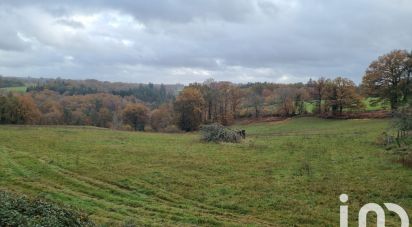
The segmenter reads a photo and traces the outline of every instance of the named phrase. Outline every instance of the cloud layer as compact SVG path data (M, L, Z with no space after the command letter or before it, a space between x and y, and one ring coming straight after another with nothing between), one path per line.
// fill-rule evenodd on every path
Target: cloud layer
M91 78L113 81L169 83L201 81L211 77L216 79L237 82L260 81L289 82L306 81L310 78L344 76L359 82L368 64L378 56L394 49L412 49L412 23L410 19L412 12L412 2L408 0L349 0L345 1L331 0L197 0L187 1L181 0L123 1L99 0L84 1L76 0L68 1L48 0L35 2L26 0L3 0L0 5L0 75L60 77L80 79Z

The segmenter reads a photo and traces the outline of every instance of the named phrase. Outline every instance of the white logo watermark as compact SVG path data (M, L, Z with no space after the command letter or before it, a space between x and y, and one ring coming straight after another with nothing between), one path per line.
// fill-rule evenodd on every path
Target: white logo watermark
M377 227L385 227L385 212L383 208L379 205L375 203L368 203L363 206L360 210L358 215L359 219L359 227L367 227L367 217L368 213L373 212L377 215ZM400 217L401 223L401 227L409 227L409 218L406 212L403 208L396 204L390 203L384 203L384 206L390 211L396 213ZM340 227L348 227L348 205L341 205L340 208ZM341 203L346 203L348 200L348 195L344 194L340 195Z

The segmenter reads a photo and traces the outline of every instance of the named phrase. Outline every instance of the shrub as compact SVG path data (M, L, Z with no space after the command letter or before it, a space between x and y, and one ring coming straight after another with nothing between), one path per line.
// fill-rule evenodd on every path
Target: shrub
M241 141L242 137L239 133L235 130L227 128L220 124L215 123L215 124L206 125L202 126L200 130L201 132L201 138L203 141L210 142L226 142L237 143Z
M31 200L24 196L19 196L8 193L9 192L0 191L0 199L1 203L0 208L0 226L48 226L52 227L57 226L95 226L95 224L89 220L88 216L82 214L38 199Z

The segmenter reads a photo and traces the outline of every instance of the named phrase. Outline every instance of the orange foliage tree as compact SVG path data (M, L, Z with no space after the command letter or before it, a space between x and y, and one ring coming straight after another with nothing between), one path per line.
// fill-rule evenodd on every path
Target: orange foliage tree
M149 113L148 108L144 105L139 103L137 104L128 104L123 111L123 116L124 122L130 125L135 130L140 131L144 131L145 124L146 124L149 118L148 113Z
M395 50L386 55L381 56L370 64L363 79L362 84L363 92L369 96L380 98L380 101L389 101L392 110L397 110L400 105L406 102L411 89L411 72L412 58L408 52L404 50Z
M186 87L179 95L176 99L174 106L175 111L177 115L177 123L180 128L185 131L192 131L198 129L202 121L202 110L204 106L205 102L199 89L192 87Z

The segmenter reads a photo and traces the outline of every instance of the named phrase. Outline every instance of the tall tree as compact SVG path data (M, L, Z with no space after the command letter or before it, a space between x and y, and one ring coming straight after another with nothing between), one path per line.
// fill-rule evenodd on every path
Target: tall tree
M294 99L296 95L296 88L288 87L282 87L277 89L276 90L278 107L277 111L279 115L284 116L290 116L294 114L296 110L296 105L295 107Z
M317 80L312 82L312 95L316 102L318 114L322 114L323 110L322 106L322 102L326 94L327 89L327 85L328 81L324 78L322 77Z
M144 131L144 127L148 120L148 110L146 106L142 104L138 103L140 104L128 104L123 111L123 118L126 123L131 125L132 126L134 130L140 131Z
M18 97L18 101L19 103L17 112L18 118L22 121L17 123L31 124L35 124L39 123L40 117L40 112L34 101L30 95L24 95Z
M201 93L198 88L192 87L186 87L179 95L176 99L174 106L175 111L177 115L177 121L178 125L182 130L186 131L190 131L197 130L201 124L202 118L202 110L204 106L204 100Z
M23 124L24 120L22 119L19 110L20 112L20 104L18 99L11 93L8 94L8 95L1 98L0 101L0 119L1 123L12 124Z
M216 119L215 108L218 95L217 84L212 78L208 79L203 82L203 86L201 86L200 90L204 99L205 103L205 110L204 118L205 122L211 122L216 121Z
M30 95L15 96L11 93L7 96L0 96L0 123L13 124L35 124L39 122L40 116L40 112Z
M411 57L407 51L403 50L395 50L386 55L381 56L370 64L362 81L362 88L364 93L370 96L380 98L380 101L389 101L392 110L397 110L400 105L406 102L411 89L410 77Z
M306 88L303 87L296 90L294 99L295 105L295 114L304 114L307 112L305 104L309 99L310 96L309 93Z
M327 95L326 104L334 115L338 114L342 114L344 109L357 110L363 108L363 103L361 97L357 94L356 90L356 86L353 81L346 78L338 77L335 80L327 82Z
M229 95L230 101L231 101L233 118L235 119L237 118L238 110L240 106L243 95L244 95L240 88L236 86L231 86L229 93Z
M264 98L262 95L264 88L263 84L259 83L257 83L250 87L248 96L249 98L249 103L253 108L255 113L255 117L257 118L261 117L261 114L264 103Z

